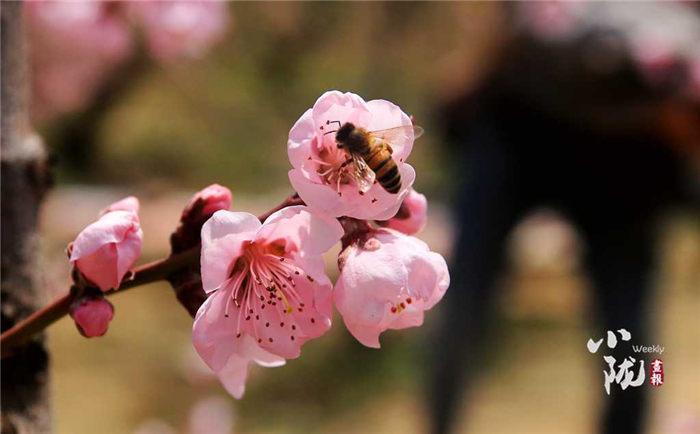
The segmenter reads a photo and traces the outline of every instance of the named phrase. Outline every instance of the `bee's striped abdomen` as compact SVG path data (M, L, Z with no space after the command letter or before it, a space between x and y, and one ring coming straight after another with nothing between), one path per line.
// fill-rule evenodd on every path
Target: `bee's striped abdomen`
M400 190L401 184L401 180L400 173L397 166L392 157L391 153L384 146L377 146L367 156L365 160L367 164L375 173L377 182L389 193L396 194Z
M383 174L377 176L378 181L387 192L394 194L398 193L401 187L401 177L397 165L392 161L383 167L387 170L382 170Z

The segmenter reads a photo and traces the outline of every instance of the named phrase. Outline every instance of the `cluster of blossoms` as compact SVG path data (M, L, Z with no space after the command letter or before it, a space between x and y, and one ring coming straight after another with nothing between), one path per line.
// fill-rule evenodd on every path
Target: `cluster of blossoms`
M412 120L394 104L381 100L365 102L357 95L332 91L322 95L291 129L287 148L293 168L288 175L304 205L286 206L261 221L250 213L229 211L232 202L230 191L216 184L195 195L183 213L180 227L173 237L173 248L179 243L186 247L202 242L198 287L207 295L196 313L192 337L196 350L234 397L242 397L250 363L272 368L299 356L303 344L330 330L333 304L341 315L349 332L362 344L379 349L379 335L388 329L400 329L422 325L424 312L439 302L450 284L446 261L413 235L426 226L427 198L411 189L416 173L406 162L414 140L393 147L392 155L403 178L400 192L390 195L378 182L361 194L349 174L352 166L331 135L323 133L328 121L351 122L370 131L410 125ZM84 278L104 291L117 287L139 255L142 235L138 226L138 202L130 198L109 207L98 221L86 228L72 245L71 259ZM326 272L322 255L340 241L343 247L338 258L339 277L334 285ZM90 316L72 314L82 330L101 329L97 325L81 324L79 318ZM91 318L101 324L112 315L104 309ZM193 239L191 228L201 228Z
M161 63L168 63L181 58L198 58L204 56L213 45L222 39L229 24L229 16L226 2L181 0L183 1L30 1L26 8L28 30L32 49L32 82L34 111L39 118L46 118L78 110L91 100L97 88L126 61L135 55L137 43L140 33L149 56Z

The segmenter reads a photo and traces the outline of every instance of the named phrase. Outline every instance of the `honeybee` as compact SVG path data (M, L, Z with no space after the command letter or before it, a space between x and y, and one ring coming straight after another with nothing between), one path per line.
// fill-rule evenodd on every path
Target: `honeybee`
M361 194L367 193L376 180L388 193L397 194L401 188L401 176L397 165L392 156L393 152L392 145L402 146L411 136L414 140L423 135L424 129L418 126L408 125L370 132L349 122L342 124L338 121L327 121L326 124L338 123L338 129L324 134L336 133L335 138L338 149L343 149L348 153L350 158L342 165L345 166L352 162L354 167L350 174L354 180Z

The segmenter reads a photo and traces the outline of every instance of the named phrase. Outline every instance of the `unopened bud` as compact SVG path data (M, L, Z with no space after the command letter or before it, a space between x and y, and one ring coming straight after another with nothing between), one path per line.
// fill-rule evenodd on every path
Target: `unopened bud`
M232 196L231 191L227 188L217 184L213 184L200 191L193 196L183 211L180 220L180 224L171 237L171 245L173 253L178 253L198 245L200 241L200 233L203 225L216 211L229 209L232 202Z
M411 235L418 233L427 225L427 200L425 196L411 189L409 193L404 200L396 215L392 218L386 221L377 222L377 224Z
M219 210L228 210L232 202L232 194L229 189L218 184L212 184L194 195L187 206L184 210L181 219L183 221L192 219L196 219L201 216L208 218L215 212ZM191 213L196 213L198 216L192 216Z
M100 293L95 292L88 295L84 295L72 303L70 307L69 312L75 323L77 328L82 335L89 338L102 336L107 332L109 323L112 319L114 315L114 309L111 303Z

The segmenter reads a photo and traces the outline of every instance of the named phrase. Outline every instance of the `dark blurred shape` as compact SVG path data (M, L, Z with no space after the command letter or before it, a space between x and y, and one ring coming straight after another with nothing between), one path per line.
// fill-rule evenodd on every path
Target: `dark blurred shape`
M645 315L651 293L655 223L661 212L670 205L699 202L689 193L682 160L700 156L700 104L688 92L693 53L700 38L700 20L692 4L663 3L516 2L506 6L514 32L495 70L475 93L461 96L446 107L448 137L457 147L459 173L464 173L454 205L459 231L451 272L452 284L443 307L444 321L435 338L430 404L435 433L447 433L455 420L467 368L477 366L496 296L493 285L499 269L507 234L527 211L542 203L559 209L578 226L587 242L586 264L591 278L599 329L592 337L623 327L632 333L632 343L650 342ZM606 395L600 432L633 434L643 432L647 384ZM620 362L627 355L619 346L608 352ZM643 51L659 47L664 47L663 56Z

